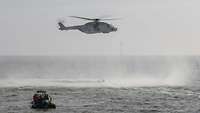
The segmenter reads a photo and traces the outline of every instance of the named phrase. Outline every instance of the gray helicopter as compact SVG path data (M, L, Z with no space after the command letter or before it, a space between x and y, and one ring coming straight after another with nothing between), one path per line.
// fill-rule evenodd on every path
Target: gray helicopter
M59 23L58 21L59 29L59 30L63 31L64 30L78 30L84 33L88 34L103 33L108 33L112 32L117 31L117 28L110 24L103 22L100 21L113 20L117 20L115 19L104 19L94 18L96 19L82 17L74 16L70 16L70 17L82 19L92 21L94 22L89 22L83 25L71 26L67 27L63 24L64 23L60 21Z

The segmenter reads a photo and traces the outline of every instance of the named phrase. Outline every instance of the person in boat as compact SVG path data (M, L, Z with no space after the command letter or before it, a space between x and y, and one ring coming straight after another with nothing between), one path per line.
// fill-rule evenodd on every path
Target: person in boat
M34 94L33 96L33 100L34 102L38 102L39 98L39 95L38 94Z
M48 94L44 93L40 96L43 97L41 99L43 106L48 106L48 104L50 104L52 99L51 98Z

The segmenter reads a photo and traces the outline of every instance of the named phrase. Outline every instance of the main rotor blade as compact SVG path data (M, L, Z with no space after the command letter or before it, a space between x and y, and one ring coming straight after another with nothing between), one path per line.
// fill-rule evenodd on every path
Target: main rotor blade
M94 21L95 19L88 18L76 16L71 16L69 17L76 18L87 20L91 20Z
M112 18L108 19L101 19L99 20L106 21L109 20L107 21L112 20L119 20L121 18Z

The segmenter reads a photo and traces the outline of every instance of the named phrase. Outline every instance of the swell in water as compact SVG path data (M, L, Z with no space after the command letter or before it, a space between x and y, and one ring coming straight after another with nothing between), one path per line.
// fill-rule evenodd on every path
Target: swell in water
M112 86L110 87L137 86L179 86L193 84L197 77L199 73L200 63L200 57L196 56L122 56L124 57L116 56L54 56L0 56L0 75L1 79L0 86L71 86L75 86L79 87L86 86L94 87L98 86L103 87Z

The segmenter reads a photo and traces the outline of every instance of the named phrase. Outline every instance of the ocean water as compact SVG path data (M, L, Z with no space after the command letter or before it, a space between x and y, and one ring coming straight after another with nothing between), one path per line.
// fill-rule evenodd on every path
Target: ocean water
M5 56L0 58L0 113L81 113L200 113L200 98L199 75L200 57L196 56L125 56L121 57L117 56L82 56L77 57L39 56ZM57 107L56 109L37 110L30 108L31 104L30 104L32 96L37 90L45 90L53 97L53 101Z
M8 88L0 88L0 112L3 113L44 113L42 112L49 113L199 113L200 111L200 89L195 87L150 87L124 88L102 87L81 87L83 88L73 87L18 87L12 88L10 87ZM31 98L34 92L39 89L43 89L47 90L49 94L53 97L53 101L57 107L56 109L39 110L31 109L30 104Z

